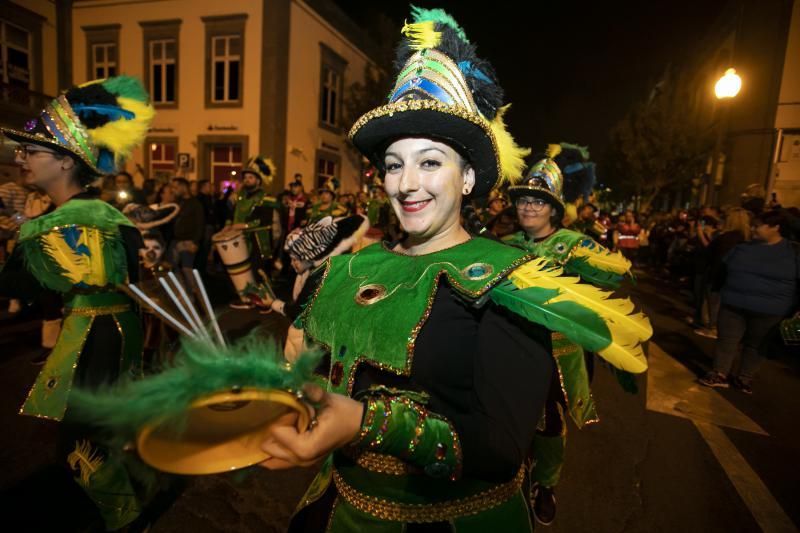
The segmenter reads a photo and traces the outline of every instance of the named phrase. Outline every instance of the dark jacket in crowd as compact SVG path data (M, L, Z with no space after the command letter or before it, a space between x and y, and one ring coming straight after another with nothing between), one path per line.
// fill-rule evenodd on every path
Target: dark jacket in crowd
M721 288L724 282L724 276L725 272L724 263L724 259L731 250L739 244L744 243L744 236L739 230L730 230L722 233L718 235L711 241L706 249L708 255L709 267L709 276L708 278L711 282L711 287L713 291L718 292Z
M200 244L203 238L205 230L205 225L203 205L195 196L178 202L180 206L180 212L174 220L173 233L173 239L176 241L192 241L196 244Z
M795 246L789 241L784 239L772 246L761 241L751 241L737 245L725 258L726 274L725 283L720 293L723 304L763 314L785 316L793 311L796 303L797 281L800 276L800 262Z
M197 196L197 198L203 207L205 224L212 225L216 225L217 223L215 199L209 195L200 193Z

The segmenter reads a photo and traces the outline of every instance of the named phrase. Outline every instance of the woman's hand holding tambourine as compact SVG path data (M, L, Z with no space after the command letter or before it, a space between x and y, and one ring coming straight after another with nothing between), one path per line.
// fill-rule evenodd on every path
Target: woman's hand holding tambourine
M268 438L261 445L262 450L272 457L260 464L269 469L282 469L300 466L310 466L325 458L329 453L353 441L360 430L364 407L363 403L343 395L324 391L320 386L308 384L305 390L307 399L318 405L316 419L307 431L299 432L294 425L275 424L270 427Z

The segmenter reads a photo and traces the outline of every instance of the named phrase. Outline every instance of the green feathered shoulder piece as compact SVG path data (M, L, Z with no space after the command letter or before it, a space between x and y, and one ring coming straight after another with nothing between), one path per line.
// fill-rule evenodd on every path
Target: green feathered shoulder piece
M531 240L523 231L512 234L503 239L507 244L524 249L547 260L555 266L563 267L566 273L579 276L582 280L594 285L610 289L617 289L626 275L630 276L631 262L619 253L610 251L583 233L566 229L560 229L545 239L540 241Z
M155 375L92 391L84 390L73 390L70 396L69 412L72 419L107 430L117 437L133 439L137 432L149 424L166 421L175 427L180 427L191 404L202 397L219 392L252 388L269 390L278 389L289 392L299 392L305 383L312 381L313 371L321 358L319 353L311 352L302 355L291 365L283 359L282 352L274 340L259 336L254 333L224 349L209 343L185 342L172 366Z
M611 298L611 293L588 284L580 283L580 278L563 275L563 269L554 266L543 258L537 258L519 267L510 274L507 280L491 290L490 297L493 302L531 321L563 334L570 340L586 349L597 353L616 368L634 373L644 372L647 368L647 361L641 344L652 336L652 326L645 315L636 311L633 303L628 298Z
M52 212L27 221L20 227L19 241L23 242L59 228L70 226L84 226L96 228L105 231L117 231L119 225L134 227L133 223L118 210L106 202L98 199L74 199L67 202Z
M119 226L132 226L131 222L119 211L103 201L75 199L69 201L54 211L26 222L21 226L19 243L26 267L44 287L62 293L68 293L74 289L104 288L125 282L127 278L127 264L125 246L119 230Z

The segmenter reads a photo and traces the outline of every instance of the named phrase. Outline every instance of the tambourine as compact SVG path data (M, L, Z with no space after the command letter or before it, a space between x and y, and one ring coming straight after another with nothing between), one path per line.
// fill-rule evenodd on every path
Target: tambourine
M254 465L271 458L260 448L271 425L294 419L293 425L301 432L306 430L312 421L309 407L294 394L278 389L266 390L250 388L229 390L208 395L193 401L180 427L167 423L158 423L144 427L137 435L136 448L142 460L156 469L173 474L194 475L222 473Z
M126 449L135 448L142 460L153 468L169 473L191 475L222 473L254 465L270 458L261 448L270 428L276 424L293 426L302 432L312 424L313 408L303 400L303 386L311 381L321 357L319 352L307 352L291 362L285 361L278 341L255 332L230 344L224 337L199 274L195 269L194 274L203 310L197 309L181 281L172 272L158 280L164 292L159 303L155 294L150 296L134 284L128 284L129 293L183 335L182 347L172 363L155 374L96 390L73 389L70 399L71 412L75 420L103 430ZM173 305L171 310L162 305L168 301Z

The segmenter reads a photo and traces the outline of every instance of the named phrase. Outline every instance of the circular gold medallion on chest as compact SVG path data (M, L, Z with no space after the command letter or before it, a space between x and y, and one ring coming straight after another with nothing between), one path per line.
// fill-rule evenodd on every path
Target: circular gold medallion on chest
M359 288L355 296L355 301L360 305L365 305L363 306L371 305L383 299L387 296L387 290L383 285L377 284L370 284Z

